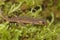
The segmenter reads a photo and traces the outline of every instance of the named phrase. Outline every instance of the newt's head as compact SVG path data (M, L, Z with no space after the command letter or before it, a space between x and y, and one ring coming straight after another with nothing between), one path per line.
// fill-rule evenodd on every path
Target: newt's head
M43 20L40 20L39 23L41 25L47 25L47 21Z

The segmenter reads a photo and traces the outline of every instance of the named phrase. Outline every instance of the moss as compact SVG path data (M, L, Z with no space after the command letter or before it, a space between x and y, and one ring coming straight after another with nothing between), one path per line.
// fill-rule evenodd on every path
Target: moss
M59 6L60 6L60 3L58 2L59 0L57 0L57 2L55 2L56 0L4 0L2 1L2 0L0 1L0 10L1 10L0 12L2 15L5 15L11 18L11 17L16 15L16 16L26 16L30 18L31 17L40 19L40 18L43 19L47 21L47 25L33 25L33 24L24 24L24 25L18 24L18 23L13 23L14 22L11 23L5 20L0 16L0 21L1 23L0 23L0 40L60 40L60 21L58 21L58 19L60 20L60 19L59 19L60 17L57 19L56 15L59 16L59 14L60 12L58 13L60 7ZM51 19L49 19L49 16ZM50 1L48 2L48 1ZM56 3L58 3L56 4ZM24 6L24 5L26 5ZM22 10L22 9L24 9ZM1 12L1 11L3 11ZM49 14L47 15L47 14ZM49 20L51 20L49 21ZM57 4L58 4L58 5ZM23 6L23 7L22 6ZM55 8L55 9L54 9ZM48 17L48 18L47 18Z

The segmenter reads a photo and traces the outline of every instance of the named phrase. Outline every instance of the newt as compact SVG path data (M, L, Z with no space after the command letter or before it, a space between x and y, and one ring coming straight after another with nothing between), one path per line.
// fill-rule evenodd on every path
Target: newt
M32 18L24 17L13 17L9 18L8 16L2 16L3 19L10 22L22 23L25 24L32 24L36 25L34 24L39 25L46 25L46 21L43 19Z
M3 16L1 10L0 13L0 17L1 17L5 20L11 22L21 23L26 24L32 24L36 25L34 24L41 25L46 25L47 21L46 23L46 20L42 19L33 18L25 17L20 17L14 16L10 18L8 16L4 15Z

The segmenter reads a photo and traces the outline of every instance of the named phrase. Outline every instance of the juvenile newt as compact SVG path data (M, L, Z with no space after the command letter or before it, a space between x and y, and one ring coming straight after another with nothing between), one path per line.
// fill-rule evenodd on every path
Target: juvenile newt
M16 17L16 16L9 18L8 16L4 15L3 16L1 12L0 11L0 16L5 20L11 22L21 23L28 24L33 24L42 25L46 25L47 21L46 23L46 20L42 19L33 18L23 17Z
M42 25L46 25L46 21L43 19L38 19L25 17L12 17L10 18L6 16L3 16L2 18L7 21L12 22L20 23L29 24L33 24Z

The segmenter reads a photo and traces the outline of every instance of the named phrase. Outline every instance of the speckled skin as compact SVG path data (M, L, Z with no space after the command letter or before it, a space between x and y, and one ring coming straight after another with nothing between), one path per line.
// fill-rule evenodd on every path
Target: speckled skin
M27 24L33 24L42 25L46 25L46 20L42 19L31 18L25 17L13 17L9 18L6 16L1 17L7 21L12 22L22 23Z

